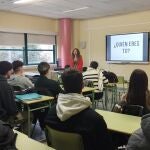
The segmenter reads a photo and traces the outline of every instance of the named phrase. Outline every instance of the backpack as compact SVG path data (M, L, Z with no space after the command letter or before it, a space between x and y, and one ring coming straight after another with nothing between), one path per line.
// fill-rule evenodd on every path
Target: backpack
M117 75L113 72L107 71L103 71L103 75L108 79L109 83L117 83L118 81Z
M18 134L14 133L9 124L5 123L0 120L0 150L17 150L16 146L15 145L17 135Z

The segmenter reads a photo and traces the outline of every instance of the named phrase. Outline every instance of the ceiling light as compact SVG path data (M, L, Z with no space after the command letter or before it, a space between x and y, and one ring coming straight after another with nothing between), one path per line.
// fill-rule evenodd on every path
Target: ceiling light
M76 11L87 9L90 7L82 7L80 8L72 9L64 11L62 12L66 13Z
M36 0L18 0L13 3L15 4L22 4L29 3L34 1Z

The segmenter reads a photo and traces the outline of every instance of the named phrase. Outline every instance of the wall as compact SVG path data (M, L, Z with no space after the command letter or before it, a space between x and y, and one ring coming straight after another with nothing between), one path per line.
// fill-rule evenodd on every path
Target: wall
M86 48L81 50L82 56L83 54L84 64L86 66L88 66L91 60L95 60L99 62L101 68L112 71L116 72L119 75L124 75L126 79L128 79L132 71L137 68L140 68L146 71L150 79L150 64L146 65L138 64L140 65L134 64L107 64L105 60L106 54L105 52L106 50L105 36L108 34L112 34L140 32L146 32L150 31L150 11L146 11L144 12L134 13L130 14L114 16L102 18L92 19L88 20L84 20L80 22L80 41L85 41L86 43Z
M0 11L0 31L20 32L25 33L31 33L52 34L56 34L58 32L57 27L57 20L53 19L52 19L41 17L32 16L15 13L12 13L8 12Z

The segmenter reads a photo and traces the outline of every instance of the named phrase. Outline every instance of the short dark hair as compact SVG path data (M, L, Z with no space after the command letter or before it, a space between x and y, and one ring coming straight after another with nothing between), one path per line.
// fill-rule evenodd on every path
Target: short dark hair
M38 70L40 74L41 75L45 75L48 71L50 69L50 65L46 62L41 62L38 66Z
M12 64L10 62L6 61L0 61L0 74L2 75L6 75L8 71L10 71L12 68Z
M18 71L20 67L24 67L22 66L24 65L22 61L16 60L17 61L13 61L12 64L14 72Z
M66 69L70 68L70 65L65 65L64 69Z
M82 73L83 72L87 71L87 67L83 67L82 69Z
M62 74L61 78L62 76L62 80L65 92L68 93L78 93L80 94L82 90L83 84L83 80L82 73L78 72L80 71L74 70L73 69L71 70L66 71Z
M92 68L97 69L98 65L98 62L94 61L91 61L90 66Z

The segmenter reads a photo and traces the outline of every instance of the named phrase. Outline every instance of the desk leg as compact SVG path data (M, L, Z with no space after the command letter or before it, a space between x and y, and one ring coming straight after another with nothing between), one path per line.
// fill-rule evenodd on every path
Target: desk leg
M96 108L96 104L94 100L95 95L93 90L92 92L92 108L95 109Z
M30 107L31 106L27 105L28 113L28 137L30 137L30 133L31 134L30 132L31 124L30 115L31 117L30 112Z
M107 110L108 97L108 88L105 88L105 109Z

